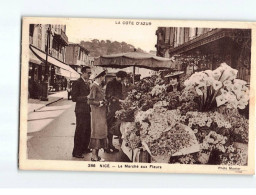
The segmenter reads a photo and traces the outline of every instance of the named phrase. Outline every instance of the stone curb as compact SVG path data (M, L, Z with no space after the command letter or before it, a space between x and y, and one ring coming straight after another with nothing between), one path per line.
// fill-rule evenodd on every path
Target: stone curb
M45 107L57 102L65 98L62 97L54 101L48 103L38 108L33 110L28 113L29 114L33 112L35 112Z

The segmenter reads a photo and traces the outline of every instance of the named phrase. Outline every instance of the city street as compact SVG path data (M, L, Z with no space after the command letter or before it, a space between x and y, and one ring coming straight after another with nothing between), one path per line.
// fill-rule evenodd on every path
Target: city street
M84 159L72 158L73 142L75 129L76 125L75 124L76 120L74 111L75 103L70 100L64 99L31 113L28 116L28 132L27 137L28 159L47 160L82 160L89 161L92 154L86 154ZM107 161L111 161L120 162L120 153L110 154L105 153L101 150L99 155ZM117 139L114 139L114 146L120 149Z

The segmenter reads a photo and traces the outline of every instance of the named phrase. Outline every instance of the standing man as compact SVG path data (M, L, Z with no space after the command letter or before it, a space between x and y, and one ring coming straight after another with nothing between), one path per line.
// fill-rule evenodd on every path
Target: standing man
M121 102L123 97L122 92L122 82L127 75L127 73L123 71L120 71L116 73L116 78L115 78L107 83L106 88L106 99L108 100L109 104L107 120L108 126L108 149L105 151L108 153L118 152L119 150L114 147L113 144L113 135L117 135L120 139L121 136L120 127L121 126L116 124L115 112L121 109L120 102Z
M87 97L90 93L90 87L89 78L91 74L91 71L89 67L83 67L81 71L82 73L81 78L80 78L73 83L72 88L71 94L73 103L74 102L76 102L75 112L76 116L76 128L74 138L74 146L72 156L78 158L84 158L83 154L85 153L89 153L90 151L88 148L90 139L91 131L91 125L90 108L89 104L87 102L88 98Z

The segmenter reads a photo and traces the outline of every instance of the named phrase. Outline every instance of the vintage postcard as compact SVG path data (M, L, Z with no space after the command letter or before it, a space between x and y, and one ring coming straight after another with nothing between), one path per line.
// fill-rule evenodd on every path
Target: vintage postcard
M84 171L145 172L178 173L235 174L255 174L255 100L256 50L255 46L256 23L248 22L151 20L133 19L55 18L24 17L22 20L21 63L19 162L19 170L61 170Z

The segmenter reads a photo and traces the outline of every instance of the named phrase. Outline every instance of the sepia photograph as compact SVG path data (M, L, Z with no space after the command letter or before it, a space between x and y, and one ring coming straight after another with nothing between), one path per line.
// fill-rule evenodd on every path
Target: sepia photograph
M48 18L24 17L22 21L21 60L19 163L19 168L25 170L111 171L120 172L202 173L215 174L254 174L255 152L255 93L255 86L253 82L255 71L255 36L256 24L248 22L181 21L168 20L110 19L78 18Z

